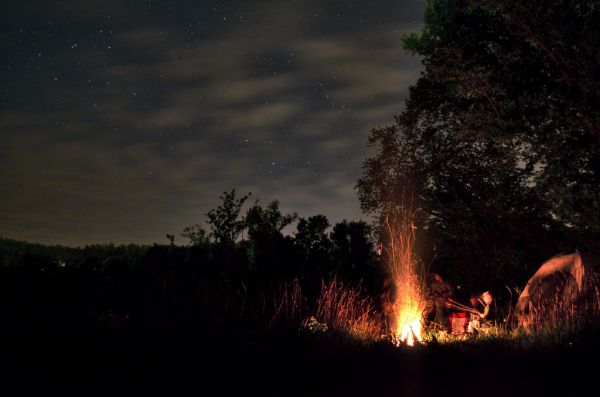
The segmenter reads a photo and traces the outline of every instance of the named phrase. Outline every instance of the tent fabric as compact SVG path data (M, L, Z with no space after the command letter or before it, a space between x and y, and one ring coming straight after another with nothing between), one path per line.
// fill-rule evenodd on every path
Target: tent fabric
M583 285L583 281L585 274L585 267L579 251L572 254L563 255L554 257L542 264L535 274L529 279L518 300L516 309L517 313L522 313L526 312L532 302L532 297L536 295L543 279L548 276L556 274L560 272L572 276L576 284L578 294L582 291Z

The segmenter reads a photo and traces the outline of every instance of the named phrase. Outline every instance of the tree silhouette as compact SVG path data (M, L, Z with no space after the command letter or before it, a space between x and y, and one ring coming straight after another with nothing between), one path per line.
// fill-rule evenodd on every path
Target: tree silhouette
M364 172L357 185L363 210L377 217L396 204L408 190L421 210L417 217L420 234L425 234L437 253L435 266L444 269L452 281L476 288L492 285L500 288L509 280L522 280L540 261L560 251L583 246L597 249L600 234L600 157L597 127L600 119L599 60L593 56L597 51L600 11L589 2L579 2L572 6L562 1L538 2L463 0L457 1L429 0L423 30L405 38L405 48L423 57L424 71L416 84L411 88L404 112L397 117L394 125L372 130L368 143L378 151L364 163Z
M297 272L297 267L295 264L294 247L290 237L283 237L282 230L296 221L298 217L296 213L283 215L279 208L279 202L276 200L268 204L266 208L262 208L257 201L247 212L245 217L248 234L253 252L254 262L253 266L262 277L269 277L275 280L280 280L294 277Z
M380 288L382 281L382 269L376 257L371 239L371 227L366 223L362 221L344 221L334 224L330 237L333 246L332 253L334 272L342 281L363 283L367 290L375 293Z
M222 202L216 209L213 209L206 213L207 221L211 230L210 236L214 239L217 244L226 245L233 245L240 235L246 226L245 219L239 217L244 204L251 194L250 193L236 200L235 188L229 192L224 192L220 198Z

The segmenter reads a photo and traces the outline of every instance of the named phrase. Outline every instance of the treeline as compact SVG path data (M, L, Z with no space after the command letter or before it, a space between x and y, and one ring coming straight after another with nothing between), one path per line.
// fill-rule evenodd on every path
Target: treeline
M221 197L221 204L206 214L208 230L197 224L186 228L179 236L167 235L166 243L150 246L128 245L96 245L79 248L33 244L0 238L0 330L5 333L29 333L79 335L116 332L131 332L151 338L198 333L224 332L243 333L264 331L274 328L296 327L309 314L315 311L317 302L324 289L342 283L361 293L364 298L379 296L384 275L371 238L371 227L364 222L344 221L331 226L327 218L321 214L304 218L294 214L281 214L277 200L263 207L257 201L245 211L244 205L250 195L238 198L234 189ZM283 229L295 223L297 231L284 234ZM177 244L182 238L186 244Z

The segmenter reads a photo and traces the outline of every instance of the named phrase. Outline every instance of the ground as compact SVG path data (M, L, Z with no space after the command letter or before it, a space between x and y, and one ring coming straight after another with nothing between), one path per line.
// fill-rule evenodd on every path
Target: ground
M444 345L432 343L414 348L397 348L386 342L365 345L338 337L316 335L281 334L249 339L233 335L195 339L187 337L159 342L143 341L124 336L89 339L56 335L30 339L22 337L3 346L0 396L16 396L76 395L83 396L171 396L181 395L214 396L475 396L548 396L587 395L598 386L592 363L600 350L597 344L584 338L577 343L551 346L519 346L502 342Z

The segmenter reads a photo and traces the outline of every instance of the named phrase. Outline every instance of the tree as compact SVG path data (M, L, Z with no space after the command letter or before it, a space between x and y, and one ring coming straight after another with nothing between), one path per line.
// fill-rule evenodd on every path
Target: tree
M325 251L329 249L330 243L326 231L330 226L329 222L326 216L322 215L316 215L306 218L300 218L297 227L295 238L296 243L302 247L308 252L321 250Z
M275 236L281 236L281 233L284 228L290 225L298 219L297 213L283 215L279 209L279 201L275 200L268 204L264 210L259 204L258 206L258 199L253 206L248 210L245 218L248 229L248 234L251 240L256 241L260 239L271 238Z
M290 214L282 214L279 208L279 202L275 200L268 204L266 208L262 208L257 202L247 211L245 219L248 230L248 234L253 250L254 266L259 273L270 278L281 279L291 278L296 271L293 258L288 257L293 253L293 246L291 239L287 238L282 234L282 230L297 220L298 216L296 213Z
M395 125L372 130L368 144L377 148L377 154L364 162L364 172L357 185L363 210L377 218L408 193L414 198L420 211L417 218L419 229L436 247L438 267L443 267L460 282L474 288L483 283L502 284L511 279L524 280L531 269L547 256L582 243L595 244L600 234L600 163L597 127L600 113L598 84L600 69L597 54L599 39L599 10L591 2L539 1L429 0L422 32L405 37L405 48L423 57L424 71L415 86L411 87L404 112L396 118Z
M229 192L225 192L220 197L222 204L206 213L207 221L211 230L210 236L214 239L217 244L226 245L233 245L243 231L246 227L246 223L244 218L240 218L241 211L244 204L251 194L250 193L236 200L235 188Z
M306 218L300 218L297 225L297 231L295 235L295 244L302 256L301 275L309 295L319 293L321 280L329 278L332 272L331 251L331 243L326 232L330 225L326 216L322 215L316 215Z
M187 239L192 246L200 246L208 244L209 240L206 232L202 226L198 224L194 224L183 229L181 236Z
M370 238L371 234L371 227L366 223L362 221L344 221L335 224L330 235L333 247L333 253L334 271L343 281L350 282L361 282L369 291L374 292L382 285L382 272L383 268L379 264L373 248L373 244Z
M219 277L225 280L234 281L246 277L249 270L249 262L246 244L238 244L238 239L247 226L245 217L240 216L244 204L251 195L251 193L236 199L236 192L233 188L230 192L225 192L220 196L221 204L206 213L206 221L210 228L210 232L208 235L201 225L196 224L185 228L181 234L184 238L188 239L192 246L189 250L192 262L201 268L202 276ZM215 243L211 245L211 239Z

